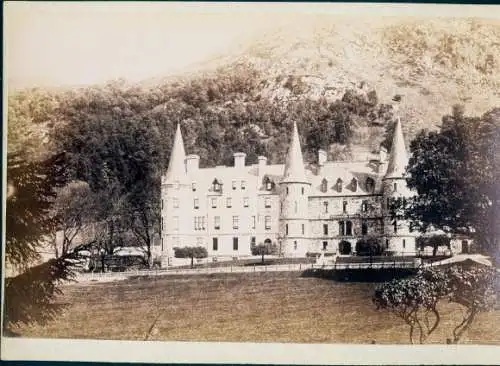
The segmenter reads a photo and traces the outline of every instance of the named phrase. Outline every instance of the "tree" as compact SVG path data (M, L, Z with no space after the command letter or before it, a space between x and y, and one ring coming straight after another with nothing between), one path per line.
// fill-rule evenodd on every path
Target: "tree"
M479 313L490 311L496 306L500 290L498 274L493 268L475 266L470 268L454 266L447 271L449 295L449 300L462 306L465 310L463 319L453 330L453 343L458 343L464 334L471 326Z
M206 248L200 246L196 247L191 247L188 246L184 247L174 247L174 256L177 258L191 258L191 268L194 268L194 258L195 258L199 259L208 257L208 253Z
M384 249L380 242L379 238L373 237L366 237L368 238L360 239L356 244L356 254L363 256L372 256L381 255Z
M251 249L252 255L261 255L262 264L264 264L264 256L267 255L276 254L277 252L277 247L276 243L272 243L271 241L267 241L267 242L256 244L258 245L252 244Z
M11 266L19 274L12 278L7 279L5 285L5 320L4 324L8 330L15 324L37 322L42 323L56 315L58 308L52 302L59 291L57 285L62 281L71 279L72 275L68 262L62 257L33 267L40 258L38 251L42 247L47 236L54 232L58 224L58 217L53 214L52 205L56 196L56 190L64 185L66 181L66 177L64 173L64 154L59 154L38 162L29 162L22 153L14 152L8 154L7 179L11 189L7 200L5 257L7 265Z
M63 256L67 254L72 245L74 240L94 221L93 212L95 208L93 195L87 183L83 182L71 182L60 190L57 195L54 205L55 214L59 220L59 224L58 228L62 233L63 239L60 253L56 242L56 257Z
M447 235L433 235L431 236L421 236L417 237L416 242L418 248L422 250L427 246L429 246L433 248L433 256L436 256L438 248L444 246L450 248L450 244L451 240Z
M419 343L423 343L438 327L441 318L438 308L439 301L447 301L456 303L465 308L465 314L463 319L453 330L453 343L458 343L466 330L470 328L479 312L489 311L495 308L498 300L498 291L499 279L495 269L475 266L469 267L454 266L446 269L424 269L411 278L395 279L380 286L376 289L372 300L378 308L391 311L404 320L410 328L409 332L410 342L414 343L414 336L417 331Z
M437 304L439 300L446 292L446 279L442 272L434 271L423 271L413 277L401 279L395 279L377 288L372 299L378 309L388 310L393 312L404 321L410 327L409 332L410 343L414 343L415 332L418 332L418 339L421 344L433 333L438 326L441 318L437 308Z
M493 255L497 255L500 242L500 170L500 150L498 146L500 139L500 108L496 108L479 118L464 117L461 108L454 108L453 115L444 117L441 131L437 132L421 131L410 145L411 155L408 168L408 186L417 192L417 196L406 201L405 216L412 222L413 226L425 232L430 225L447 232L463 233L473 237L478 245Z

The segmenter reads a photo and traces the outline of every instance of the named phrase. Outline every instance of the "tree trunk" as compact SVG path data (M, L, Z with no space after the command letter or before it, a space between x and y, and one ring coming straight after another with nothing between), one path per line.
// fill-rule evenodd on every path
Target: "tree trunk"
M194 268L194 256L191 256L191 268Z
M264 264L264 252L262 252L262 264Z

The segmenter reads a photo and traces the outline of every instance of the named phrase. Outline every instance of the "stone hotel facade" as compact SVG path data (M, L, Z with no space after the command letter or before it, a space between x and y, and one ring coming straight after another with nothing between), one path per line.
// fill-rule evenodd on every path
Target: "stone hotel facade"
M377 237L387 250L396 255L415 255L417 232L411 232L407 222L390 218L389 205L393 198L408 197L413 194L407 187L404 174L408 159L400 121L398 120L394 133L392 148L388 155L382 148L379 154L365 161L328 161L326 152L319 150L317 163L306 168L303 161L298 131L295 123L285 165L268 165L266 157L260 156L257 164L245 165L245 153L239 152L234 153L234 166L199 167L199 156L185 154L181 131L178 125L167 172L162 178L161 239L162 256L164 260L174 257L173 247L200 246L207 248L209 257L239 257L251 255L251 244L273 243L283 256L305 256L307 252L327 251L345 255L353 254L358 240L368 237Z

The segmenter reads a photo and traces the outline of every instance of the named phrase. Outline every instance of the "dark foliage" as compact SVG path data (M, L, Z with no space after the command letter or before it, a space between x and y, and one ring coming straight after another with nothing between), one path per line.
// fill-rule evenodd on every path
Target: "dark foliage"
M5 282L4 303L4 326L10 328L14 325L35 323L44 324L54 319L60 312L65 305L56 302L57 295L62 294L61 290L58 286L65 281L71 281L73 278L73 272L70 265L65 258L57 258L30 268L18 276L10 278L6 278Z

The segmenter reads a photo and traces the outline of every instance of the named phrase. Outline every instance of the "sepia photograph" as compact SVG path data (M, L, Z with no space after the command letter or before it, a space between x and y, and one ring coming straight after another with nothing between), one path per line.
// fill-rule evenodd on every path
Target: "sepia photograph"
M9 2L4 3L3 198L2 359L89 361L343 364L354 363L500 363L500 6L406 4L125 2Z

